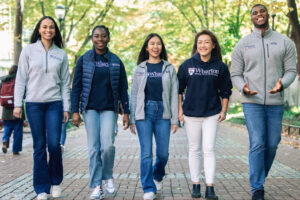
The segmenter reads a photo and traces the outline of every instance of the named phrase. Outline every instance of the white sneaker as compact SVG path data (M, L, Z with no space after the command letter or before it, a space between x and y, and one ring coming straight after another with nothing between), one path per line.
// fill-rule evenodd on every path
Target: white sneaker
M61 189L59 185L53 185L52 188L52 196L53 198L57 198L61 196Z
M107 193L111 194L115 192L114 183L113 184L113 179L109 179L104 181L105 183L105 189Z
M65 148L65 146L63 145L59 145L61 146L61 150L62 154L64 154Z
M154 180L156 179L153 179L157 190L161 190L162 188L162 181L159 181L161 182Z
M91 195L90 194L90 199L103 199L104 197L104 193L101 187L102 186L98 186L95 188L94 189Z
M37 200L47 200L48 198L48 194L46 193L41 193L37 195Z
M143 198L145 200L153 200L157 197L156 196L154 192L146 192L148 193L144 193Z

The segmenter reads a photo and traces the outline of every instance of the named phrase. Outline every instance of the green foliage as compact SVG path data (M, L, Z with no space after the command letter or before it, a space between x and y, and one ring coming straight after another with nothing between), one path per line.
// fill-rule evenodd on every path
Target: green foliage
M231 103L229 106L228 110L228 114L234 114L241 113L243 112L243 108L241 103Z
M225 62L230 64L232 50L240 39L252 31L252 26L250 18L250 10L253 5L257 3L262 3L267 5L270 14L276 14L274 28L279 32L284 33L288 33L288 19L286 15L288 11L286 0L279 0L275 1L271 0L225 0L221 1L217 0L167 0L163 1L159 0L131 0L129 1L113 0L24 0L23 23L23 31L29 32L33 30L36 23L44 14L49 15L55 18L54 9L59 3L64 5L66 9L66 15L62 25L62 33L65 43L65 49L69 56L71 68L75 66L75 62L79 56L92 47L90 40L91 32L92 28L96 25L103 24L109 27L111 34L111 40L109 44L110 50L120 56L124 63L129 77L130 77L135 67L139 51L147 35L152 32L156 32L162 36L167 49L169 61L173 63L176 68L186 59L190 57L195 33L205 29L210 29L215 33L219 40L222 50L223 57ZM0 15L7 15L7 8L11 7L13 18L14 14L15 0L0 0L0 5L5 4L0 11ZM7 22L3 22L0 26L0 30ZM272 19L270 19L270 24L272 27ZM297 0L299 8L299 0Z
M244 117L234 117L227 120L228 121L235 124L246 125L246 122Z
M283 118L283 121L289 124L293 125L300 126L300 107L293 107L288 110L285 110Z
M228 114L229 116L233 116L234 117L229 117L228 121L234 123L241 124L245 124L245 119L243 115L243 108L241 103L232 103L229 105ZM289 108L285 107L285 109L283 117L283 122L293 125L300 126L300 107L291 107Z

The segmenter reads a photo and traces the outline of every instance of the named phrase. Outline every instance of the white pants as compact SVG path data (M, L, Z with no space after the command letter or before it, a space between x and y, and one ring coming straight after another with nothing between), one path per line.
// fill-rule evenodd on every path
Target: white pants
M219 114L208 117L192 117L184 116L186 133L187 133L189 146L189 166L191 178L192 182L200 182L200 168L201 150L203 150L204 160L204 169L206 181L206 184L213 184L214 182L216 163L215 152L215 148L217 128L217 123Z

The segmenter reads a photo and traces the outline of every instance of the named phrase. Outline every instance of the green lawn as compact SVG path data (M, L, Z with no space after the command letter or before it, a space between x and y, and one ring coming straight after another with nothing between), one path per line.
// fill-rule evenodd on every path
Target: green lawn
M232 104L229 106L228 113L228 119L227 121L238 124L242 124L245 125L245 119L243 113L242 105L239 103L235 103L237 104ZM300 126L300 107L291 107L293 108L285 109L285 110L283 118L283 122L289 124L293 125Z

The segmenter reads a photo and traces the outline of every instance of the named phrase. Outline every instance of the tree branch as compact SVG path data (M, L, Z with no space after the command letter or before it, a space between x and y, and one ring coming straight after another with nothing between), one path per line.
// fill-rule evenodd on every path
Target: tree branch
M187 21L192 29L192 32L197 33L197 30L193 23L191 22L183 11L183 10L178 7L175 3L171 2L172 4L173 5L177 8L182 15Z
M190 5L190 7L195 15L198 19L201 25L201 29L205 28L204 27L204 24L202 19L201 16L200 16L192 5Z
M45 13L44 2L40 0L39 1L41 8L42 15L45 16Z
M106 15L112 6L112 5L114 1L115 0L108 0L104 8L96 17L94 21L90 24L89 23L87 34L85 39L78 51L76 55L74 56L78 56L78 54L80 54L83 49L87 44L90 40L92 36L90 33L91 28L98 22L99 22L103 21Z

